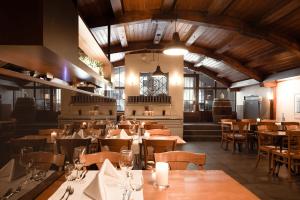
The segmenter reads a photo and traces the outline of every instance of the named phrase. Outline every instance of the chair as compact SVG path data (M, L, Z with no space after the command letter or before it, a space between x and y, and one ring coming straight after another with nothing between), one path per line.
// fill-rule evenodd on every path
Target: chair
M19 154L21 149L24 147L32 147L33 149L33 151L44 151L46 146L47 139L45 138L40 138L38 139L14 139L10 140L11 153L14 154Z
M111 129L109 131L110 136L118 136L120 133L122 129ZM128 129L123 129L128 135L131 135L130 130Z
M277 131L278 128L277 127L274 122L261 122L257 124L258 136L258 152L256 164L256 169L261 159L262 158L266 157L268 160L268 167L269 171L271 170L272 152L275 148L274 144L273 143L273 138L270 136L259 132L270 131Z
M282 127L283 125L283 130L289 131L294 130L300 129L300 123L298 122L281 122Z
M84 166L88 167L94 164L96 164L99 170L106 159L110 160L111 163L116 167L120 166L119 165L120 155L120 153L116 152L104 151L106 152L99 152L91 154L87 154L81 155L80 159L83 164L84 162Z
M237 122L236 121L235 119L221 119L221 133L222 131L221 140L221 148L223 148L223 144L225 140L226 142L227 136L227 134L231 132L232 125L233 122ZM231 123L231 125L226 124L223 122L227 122Z
M149 132L151 136L154 135L170 136L171 136L171 131L168 129L151 129L146 131Z
M38 151L40 152L33 152L29 154L31 160L32 158L34 166L35 168L42 170L46 170L46 171L50 169L52 165L55 165L61 171L64 165L65 155L61 154L54 154L50 152L44 152Z
M266 119L262 119L261 122L274 123L276 123L276 120Z
M255 127L257 124L257 120L255 119L241 119L241 122L245 122L249 123L249 127L247 128L249 128L248 137L249 143L251 147L252 151L253 150L255 145L257 148L257 134L255 134Z
M132 139L100 139L98 140L99 142L100 149L101 151L105 151L120 152L122 150L127 149L131 149L132 141Z
M232 142L232 150L233 154L235 152L236 144L238 144L239 148L239 150L241 150L240 146L244 143L245 143L248 151L249 151L248 135L249 123L247 122L232 122L232 129L230 133L227 133L226 138L226 148L228 147L228 143Z
M57 152L60 154L65 154L65 156L66 160L72 163L73 161L73 154L74 150L76 147L80 147L82 146L86 148L86 152L89 152L89 147L91 143L91 139L58 139L56 140L57 144Z
M280 165L281 164L286 164L290 175L294 172L299 172L300 160L300 131L287 131L288 141L288 148L283 150L277 149L272 150L273 170L273 174L279 175ZM276 174L276 168L278 165L278 170Z
M154 158L154 153L160 153L170 151L174 151L176 146L176 139L174 140L159 140L143 139L144 154L144 158L145 166L147 169L147 165L150 164L154 164L155 159Z
M119 124L118 127L118 129L130 129L132 125L124 124Z
M206 158L206 154L202 153L196 153L181 151L170 151L168 152L160 153L156 153L154 154L155 158L155 162L168 162L169 165L171 170L186 170L189 164L192 163L196 165L197 165L198 169L203 169L204 164L205 166Z
M158 129L164 129L164 125L160 124L145 124L144 127L145 130Z

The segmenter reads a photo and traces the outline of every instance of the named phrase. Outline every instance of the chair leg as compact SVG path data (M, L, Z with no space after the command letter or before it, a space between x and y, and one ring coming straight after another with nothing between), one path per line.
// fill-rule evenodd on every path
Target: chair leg
M256 164L255 168L257 168L261 158L260 152L258 152Z
M271 171L272 157L272 153L271 155L269 151L268 153L268 169L270 173Z
M236 152L235 151L235 145L236 145L235 141L232 141L232 145L233 143L232 148L232 153Z

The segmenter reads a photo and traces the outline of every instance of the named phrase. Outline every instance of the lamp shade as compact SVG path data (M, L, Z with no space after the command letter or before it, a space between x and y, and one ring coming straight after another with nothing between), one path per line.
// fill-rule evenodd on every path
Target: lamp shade
M168 45L167 46L164 50L163 53L167 55L176 56L184 55L189 52L188 51L185 46L186 45L183 45L180 41L179 33L178 32L174 32L173 35L172 42Z
M161 70L160 66L159 65L155 68L157 69L152 73L152 77L164 77L165 75Z

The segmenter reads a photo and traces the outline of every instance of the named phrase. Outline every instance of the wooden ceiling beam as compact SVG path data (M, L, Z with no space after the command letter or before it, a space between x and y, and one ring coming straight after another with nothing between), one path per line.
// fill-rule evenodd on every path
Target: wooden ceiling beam
M215 52L219 54L222 54L231 49L242 44L239 39L236 39L237 34L235 33L236 34L231 34L229 38L227 38L225 42L224 41L223 46L216 50Z
M188 39L186 42L187 47L188 46L191 46L205 31L206 30L205 27L201 26L198 26L198 27Z
M174 10L174 9L176 6L177 0L163 0L161 6L161 10L164 11L170 11Z
M223 1L217 0L213 0L208 9L208 14L211 15L221 15L231 6L234 1L235 0L221 0Z
M169 23L170 22L157 22L156 30L155 35L153 42L155 44L159 44L165 33L167 27Z
M119 16L123 15L123 8L121 0L110 0L111 6L115 17L119 17Z
M186 61L184 61L184 66L191 70L196 72L200 72L217 81L221 83L227 87L230 87L232 83L231 81L224 77L219 77L217 73L209 69L205 66L203 66L195 67L194 64Z
M129 11L125 13L121 16L112 20L110 24L120 24L143 20L148 20L150 19L159 21L160 20L171 20L178 19L179 22L187 23L191 23L195 25L207 27L212 27L227 30L238 32L240 34L245 36L254 38L264 40L284 48L287 50L292 52L300 58L300 45L298 41L285 35L280 34L272 31L263 29L259 27L255 27L251 26L245 22L240 19L222 15L220 16L209 16L205 13L190 11L177 11L166 13L162 13L159 11L151 11Z
M191 53L195 53L207 56L216 60L220 60L227 64L228 66L237 71L244 74L250 78L252 78L258 81L262 81L263 80L263 76L258 72L250 68L245 66L239 61L227 55L214 53L212 50L206 49L202 47L196 46L188 46L187 48ZM163 49L166 45L168 43L162 42L158 45L153 44L152 41L150 42L135 42L129 43L128 47L124 48L120 47L119 45L117 46L111 46L110 52L112 53L125 52L130 52L144 50L159 50ZM104 52L108 50L104 48Z
M124 26L121 26L117 27L117 29L118 37L122 47L127 47L128 45L126 34Z
M125 59L120 60L115 62L112 62L113 67L118 67L126 65L125 64Z

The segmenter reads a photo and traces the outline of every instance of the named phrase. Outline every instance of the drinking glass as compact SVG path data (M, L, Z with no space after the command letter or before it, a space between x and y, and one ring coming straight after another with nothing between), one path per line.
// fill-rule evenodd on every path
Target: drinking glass
M79 171L82 170L83 166L84 163L83 163L81 159L80 159L82 155L86 154L86 149L83 147L76 147L75 149L74 147L73 157L73 161L76 172L76 175L78 179L79 177Z
M30 154L33 152L33 148L31 147L23 147L22 149L21 147L20 155L20 159L19 161L20 165L24 167L26 171L26 181L25 179L24 184L26 184L28 183L30 178L31 178L30 175L32 169L33 163L33 161Z
M129 176L129 172L133 167L133 154L132 150L121 150L121 154L120 158L119 163L121 170L125 171L127 175L128 176Z
M73 165L68 161L66 161L64 166L65 176L65 177L67 181L72 180L73 177L71 177L72 173L74 169L74 165Z

